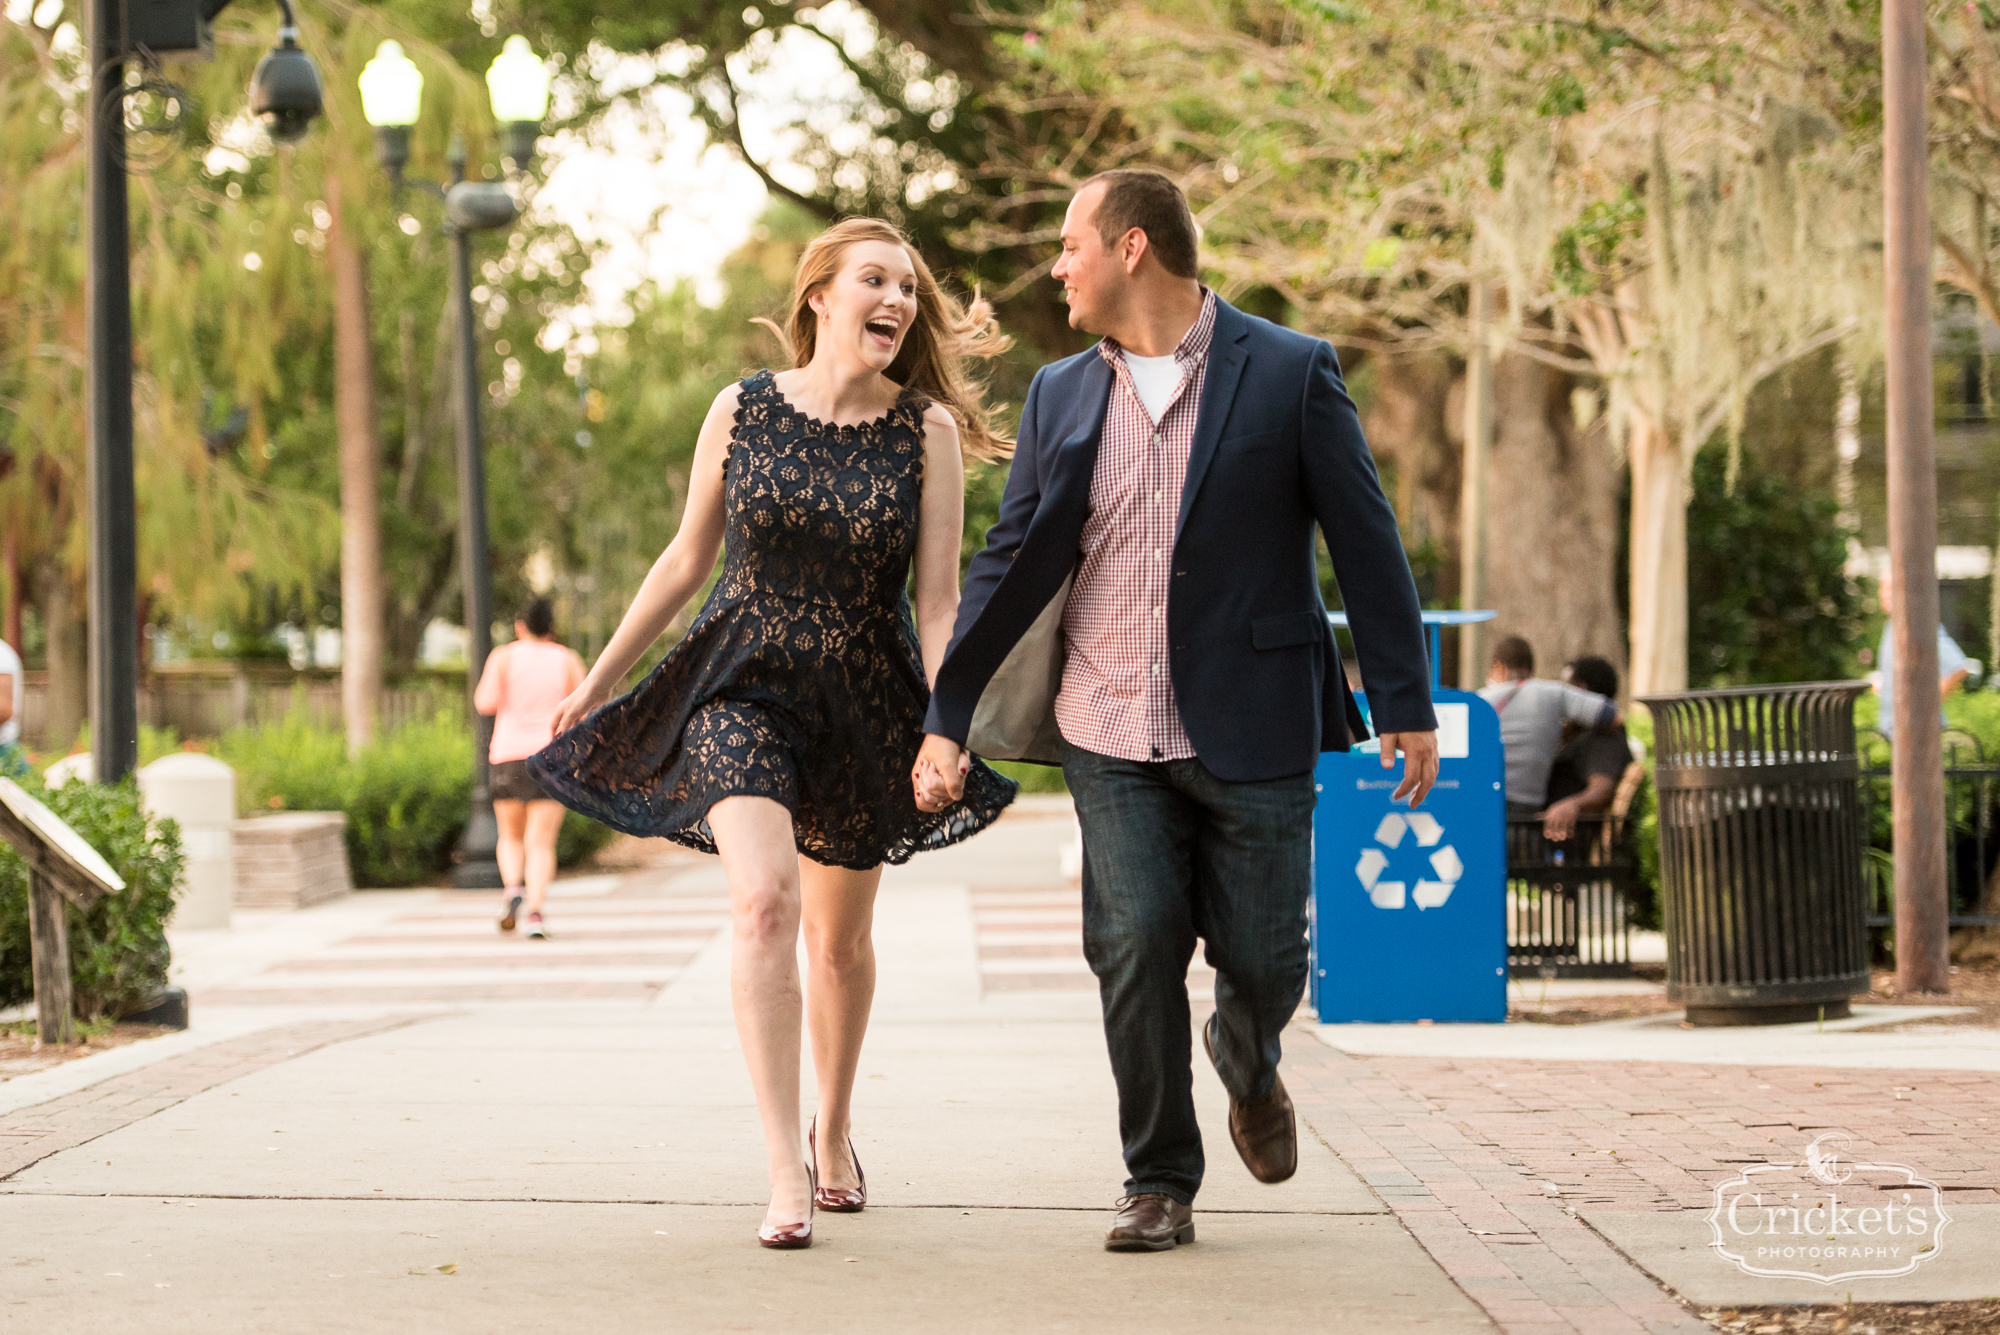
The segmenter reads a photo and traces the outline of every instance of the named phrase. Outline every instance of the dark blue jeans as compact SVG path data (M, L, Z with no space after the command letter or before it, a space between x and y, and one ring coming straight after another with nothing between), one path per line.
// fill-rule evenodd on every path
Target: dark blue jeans
M1117 1090L1128 1194L1159 1192L1190 1205L1202 1181L1205 1160L1191 1092L1193 1044L1185 980L1197 937L1205 941L1205 958L1215 970L1216 1054L1224 1087L1240 1101L1269 1096L1281 1054L1281 1035L1302 998L1309 968L1306 923L1311 867L1312 774L1242 784L1220 780L1198 760L1130 762L1064 744L1061 758L1083 830L1083 928L1086 957L1099 982L1106 1034Z

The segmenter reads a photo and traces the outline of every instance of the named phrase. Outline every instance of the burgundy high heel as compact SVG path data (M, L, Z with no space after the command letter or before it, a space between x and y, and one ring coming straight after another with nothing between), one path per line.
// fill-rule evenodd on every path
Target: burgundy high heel
M810 1193L808 1219L800 1223L780 1225L760 1224L758 1231L758 1242L765 1247L775 1249L806 1249L812 1245L813 1219L818 1193L816 1171L810 1160L808 1166Z
M867 1200L867 1193L865 1172L860 1164L850 1136L847 1140L847 1147L859 1180L858 1188L815 1188L815 1204L817 1208L836 1213L855 1213L864 1210ZM814 1170L816 1183L816 1113L809 1132L809 1169Z

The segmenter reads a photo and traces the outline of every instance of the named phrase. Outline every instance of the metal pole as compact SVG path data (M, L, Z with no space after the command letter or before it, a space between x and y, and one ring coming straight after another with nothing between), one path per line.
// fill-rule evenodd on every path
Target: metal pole
M88 517L90 552L88 583L89 644L87 694L96 782L117 783L136 767L138 662L136 535L133 465L132 340L124 123L124 0L91 0L89 12L91 78L87 178L89 233L87 293Z
M1899 993L1945 993L1949 987L1943 779L1938 692L1936 537L1937 513L1931 344L1931 237L1927 190L1927 65L1925 15L1919 0L1886 0L1883 9L1887 468L1894 710L1892 778L1897 989Z
M1483 608L1486 600L1486 554L1487 468L1493 433L1492 379L1488 344L1489 284L1482 280L1471 284L1469 310L1473 341L1467 351L1460 536L1461 560L1459 607L1466 610ZM1485 684L1486 670L1484 627L1470 623L1460 628L1459 686L1473 692Z
M468 705L482 673L491 647L492 599L480 415L480 388L471 286L470 230L448 221L453 244L453 276L457 349L459 540L464 607L468 636ZM453 884L461 888L501 888L504 883L496 860L497 826L491 804L489 751L493 721L474 711L474 778L469 819L458 845L459 860L453 871ZM454 144L452 162L454 183L464 178L464 149Z

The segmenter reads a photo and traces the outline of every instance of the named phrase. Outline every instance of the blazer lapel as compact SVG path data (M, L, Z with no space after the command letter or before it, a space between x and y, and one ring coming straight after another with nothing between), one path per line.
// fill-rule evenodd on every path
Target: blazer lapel
M1239 342L1249 333L1243 315L1217 297L1216 324L1210 348L1207 372L1175 528L1175 540L1179 537L1205 475L1214 458L1222 429L1228 416L1247 356Z

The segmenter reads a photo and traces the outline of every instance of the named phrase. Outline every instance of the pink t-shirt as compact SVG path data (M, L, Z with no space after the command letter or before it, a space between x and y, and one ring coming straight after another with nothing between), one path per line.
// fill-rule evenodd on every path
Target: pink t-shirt
M501 700L494 722L489 761L496 764L523 759L544 748L553 738L553 725L560 704L570 691L571 651L557 642L521 639L508 646L501 686Z

